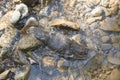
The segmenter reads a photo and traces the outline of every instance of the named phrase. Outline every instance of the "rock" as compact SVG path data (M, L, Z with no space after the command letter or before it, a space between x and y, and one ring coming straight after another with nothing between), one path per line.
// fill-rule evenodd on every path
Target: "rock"
M109 80L120 80L120 70L118 69L114 69L111 73L109 77Z
M14 53L13 51L14 55L12 57L14 62L21 65L24 65L29 63L28 60L28 59L25 55L25 53L17 49L15 49Z
M4 71L4 72L0 74L0 80L6 80L8 73L9 75L10 70L8 70Z
M102 20L102 16L98 17L92 17L87 19L86 23L90 24L94 22Z
M47 41L48 43L48 45L51 49L59 51L60 50L61 51L65 48L69 47L69 42L71 41L67 38L68 37L59 33L53 33L52 35L51 33L49 40ZM59 44L59 45L58 46L58 44Z
M34 27L38 26L38 22L37 21L34 17L30 17L25 24L21 31L23 35L26 35L28 30L29 30L29 28L33 26Z
M17 80L28 80L30 74L31 66L29 65L25 65L19 68L14 68L16 69L12 72L15 72L15 76L14 79Z
M21 2L22 2L29 6L35 6L35 2L36 3L39 1L37 0L21 0Z
M111 36L111 39L113 43L115 43L119 42L119 38L116 37L118 36L113 36L115 35Z
M79 24L69 21L68 21L64 19L56 19L49 22L50 27L51 26L56 27L66 27L76 30L80 29L80 28Z
M108 55L107 60L111 63L116 65L120 65L120 52L116 52L118 53L110 53L110 55Z
M111 31L120 32L120 28L118 24L116 22L116 18L106 18L102 23L100 27L100 29L107 31Z
M14 3L18 3L22 1L20 0L13 0Z
M21 17L21 19L28 15L28 9L27 5L26 5L22 3L17 5L16 4L15 11L19 11L21 15L20 19ZM14 14L12 15L14 16ZM14 18L15 18L16 17L14 17Z
M108 9L108 12L111 14L109 15L114 15L118 13L118 6L116 5Z
M36 32L34 32L35 35L38 40L42 41L42 42L47 44L49 48L57 52L62 56L69 59L71 58L74 59L84 59L87 57L85 55L87 54L87 50L85 46L87 45L83 44L85 45L79 45L77 42L73 41L67 37L67 36L60 33L52 32L53 33L48 33L42 30L39 30L39 28L37 28Z
M106 8L106 6L107 8L109 4L109 0L101 0L100 5Z
M102 38L102 42L106 43L106 42L110 41L110 37L108 36L103 36Z
M35 36L33 35L35 34L25 34L27 35L23 35L19 42L16 44L16 47L21 50L30 49L36 47L41 44L43 44L38 40L37 40Z
M118 43L114 43L113 46L113 48L117 49L118 51L120 47L120 45Z
M102 44L101 46L102 50L110 50L112 48L112 44Z
M77 1L72 0L68 1L70 2L69 6L72 7L76 6L75 5L75 2Z
M0 46L3 47L10 47L11 43L12 43L13 39L15 36L17 32L17 29L11 27L7 27L9 28L6 28L5 32L0 38Z
M86 0L86 2L87 6L91 8L99 4L101 0Z
M57 62L56 61L54 57L47 56L43 58L42 62L44 67L55 67Z
M91 13L93 17L97 17L102 16L103 10L101 7L95 7L97 8L93 9Z
M68 65L64 65L66 61L66 60L62 58L58 61L57 66L59 71L62 72L67 68L68 68Z
M70 38L79 44L81 44L81 42L80 35L78 34L75 35Z

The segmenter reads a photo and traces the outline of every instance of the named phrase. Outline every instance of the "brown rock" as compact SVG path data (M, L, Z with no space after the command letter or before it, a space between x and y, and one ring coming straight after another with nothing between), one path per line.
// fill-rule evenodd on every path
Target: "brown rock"
M5 80L6 79L8 74L9 74L10 70L8 70L4 71L4 72L0 74L0 80Z
M23 36L20 40L16 45L16 47L19 47L17 48L23 50L32 48L37 46L43 43L40 42L40 41L35 38L34 34L25 34L27 35L23 35Z
M66 27L77 30L81 27L76 23L69 21L68 21L64 19L56 19L49 22L50 27L51 26L56 27Z
M116 21L116 18L107 18L102 22L102 26L101 24L100 29L108 31L113 31L120 32L120 28Z
M8 27L12 27L13 26L10 21L12 14L14 11L10 11L8 12L1 18L0 19L0 30L2 30Z
M109 77L110 80L120 80L120 70L118 69L114 69L111 73Z
M14 37L16 34L18 30L14 28L10 27L6 28L5 32L0 38L0 46L3 47L10 47L11 42L12 42Z
M44 57L42 61L45 68L46 67L55 67L56 65L56 61L54 57L46 56L48 57Z

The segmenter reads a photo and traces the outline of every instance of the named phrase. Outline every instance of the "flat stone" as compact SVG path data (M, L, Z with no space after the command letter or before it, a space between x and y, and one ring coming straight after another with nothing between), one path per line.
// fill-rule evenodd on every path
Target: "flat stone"
M102 46L101 46L103 50L110 50L112 48L112 44L102 44Z
M30 49L36 47L41 44L43 43L35 38L37 37L34 36L34 34L25 34L27 35L23 35L19 42L16 44L16 47L18 47L18 49L25 50L26 49Z
M67 29L67 27L75 30L79 30L80 28L79 24L75 22L72 22L65 19L55 19L49 22L49 26L58 27L64 27L62 28L66 27Z
M100 27L100 29L107 31L109 31L120 32L120 28L118 24L117 25L117 21L115 17L111 18L106 18L102 23Z
M116 52L118 53L109 53L108 58L107 56L107 60L111 63L116 65L120 65L120 52Z
M113 45L113 49L114 48L119 50L120 49L120 45L118 43L114 43Z
M111 73L109 77L110 80L120 80L120 70L118 69L114 69Z
M86 23L90 24L94 22L98 21L102 19L102 16L98 16L100 17L92 17L87 19Z
M1 35L3 36L0 37L0 46L3 47L10 47L10 45L13 40L13 39L15 36L18 30L14 28L9 27L5 29L5 33Z
M44 57L42 61L45 68L46 67L55 67L57 63L55 58L53 57L47 56L45 57Z
M106 42L110 41L110 37L108 36L103 36L102 38L102 42L106 43Z
M119 41L119 37L115 36L111 36L111 41L114 43L118 43Z
M102 16L103 10L101 7L95 7L97 8L93 9L92 13L91 11L92 16L97 17Z

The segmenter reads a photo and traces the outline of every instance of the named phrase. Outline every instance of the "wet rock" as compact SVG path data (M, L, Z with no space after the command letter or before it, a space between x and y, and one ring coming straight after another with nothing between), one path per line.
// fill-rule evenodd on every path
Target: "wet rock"
M49 39L48 42L48 46L52 48L53 50L57 50L58 51L63 49L67 47L67 44L69 46L70 41L69 43L70 40L65 36L59 33L55 34L57 33L52 33L54 34L51 34ZM58 44L59 44L59 45L58 46Z
M17 48L21 50L29 49L34 48L43 43L40 42L40 41L35 38L34 34L26 34L28 35L24 35L16 45Z
M9 11L11 12L7 12L1 19L0 17L0 30L2 30L6 28L7 27L13 27L13 26L10 21L12 14L14 11Z
M109 80L120 80L120 76L119 78L120 74L120 70L118 69L114 69L111 73L109 77Z
M55 67L57 62L56 61L54 57L47 56L43 58L42 62L44 67Z
M26 56L25 57L25 53L19 50L15 49L15 51L13 51L14 55L12 55L13 60L16 64L23 65L28 64L29 63Z
M106 42L110 41L110 37L108 36L103 36L102 38L102 42L106 43Z
M37 27L34 33L37 39L41 41L46 44L47 44L48 47L53 50L59 53L60 53L60 55L64 57L69 58L81 59L82 57L82 59L86 57L85 55L87 54L87 50L85 46L87 45L80 45L74 41L70 40L69 38L62 34L54 32L48 33L38 28Z
M108 55L107 59L110 63L118 65L120 65L120 52L118 51L117 53L113 53L113 52Z
M112 31L119 32L120 31L120 27L119 26L116 22L116 18L106 18L102 23L100 27L100 29L107 31Z
M112 48L112 44L102 44L101 48L103 49L101 50L110 50Z
M101 7L95 7L97 8L93 9L92 13L91 11L92 16L97 17L102 16L103 10Z
M49 22L50 27L51 26L56 27L66 27L77 30L80 29L80 26L76 23L69 21L68 21L64 19L56 19Z
M19 68L16 68L16 69L12 71L15 72L15 77L14 78L15 80L19 80L23 79L24 80L28 80L28 79L30 72L31 68L30 65L25 65Z
M75 60L77 61L72 61L64 59L65 58L60 58L60 59L57 64L57 66L60 71L67 68L75 68L79 67L83 65L82 62Z
M5 80L6 79L8 74L9 74L10 70L8 70L4 71L4 72L0 74L0 80Z

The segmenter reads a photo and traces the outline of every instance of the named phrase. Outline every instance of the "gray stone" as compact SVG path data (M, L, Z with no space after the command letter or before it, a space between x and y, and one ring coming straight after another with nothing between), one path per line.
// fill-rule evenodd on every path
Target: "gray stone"
M105 43L110 41L110 37L108 36L103 36L102 38L102 42L104 42Z
M110 50L112 47L112 45L110 44L102 44L101 48L104 50Z

